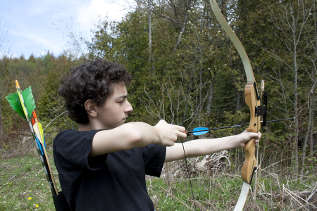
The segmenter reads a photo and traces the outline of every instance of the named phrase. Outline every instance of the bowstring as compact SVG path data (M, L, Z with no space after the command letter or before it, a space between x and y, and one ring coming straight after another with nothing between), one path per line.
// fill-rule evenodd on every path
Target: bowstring
M256 200L257 183L257 179L259 166L259 143L256 143L256 156L257 166L255 171L255 175L254 188L253 200ZM258 124L257 125L257 132L259 132L261 123L261 115L260 115L256 118L259 118L260 120ZM261 89L260 107L261 106L262 106L263 99L261 98L263 98L263 94L264 90Z
M190 177L189 165L188 164L186 153L184 146L184 142L182 140L181 142L184 154L184 159L187 172L187 175L189 179L190 189L191 191L191 195L193 200L193 202L195 208L195 204L194 202L195 198L193 190L193 186L191 181L189 177Z

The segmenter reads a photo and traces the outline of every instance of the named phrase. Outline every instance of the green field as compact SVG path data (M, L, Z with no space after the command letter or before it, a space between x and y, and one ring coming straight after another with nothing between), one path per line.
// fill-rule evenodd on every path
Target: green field
M193 177L188 178L178 177L172 177L168 180L165 178L155 178L151 177L147 178L148 190L157 210L232 210L239 195L242 182L238 174L231 174L224 172L213 175L200 174ZM2 158L0 162L0 210L54 210L54 207L48 183L46 180L45 174L40 162L39 158L36 153L28 153L27 155L15 156L8 158ZM316 180L312 173L300 182L287 176L282 177L277 174L262 171L257 182L257 192L255 201L250 195L244 210L308 210L316 207L316 193L312 195L312 193L316 187ZM192 196L189 180L191 181L193 189L193 195ZM57 179L56 169L53 168L56 179ZM309 202L304 201L311 195ZM51 149L48 154L52 154ZM51 163L53 164L52 158Z

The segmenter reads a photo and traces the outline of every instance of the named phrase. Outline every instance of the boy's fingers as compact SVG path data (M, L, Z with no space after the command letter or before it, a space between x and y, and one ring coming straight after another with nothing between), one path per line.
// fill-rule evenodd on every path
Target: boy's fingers
M178 131L177 134L178 137L186 138L187 136L188 135L184 132L182 132Z
M252 138L256 140L254 141L257 143L259 143L259 141L262 135L261 132L257 132L259 133L252 133L252 137L251 140Z
M261 133L260 132L254 133L255 132L250 132L251 134L250 133L251 137L251 138L258 139L262 138L261 137Z
M173 125L174 128L179 131L184 132L186 131L184 127L182 126L177 125Z

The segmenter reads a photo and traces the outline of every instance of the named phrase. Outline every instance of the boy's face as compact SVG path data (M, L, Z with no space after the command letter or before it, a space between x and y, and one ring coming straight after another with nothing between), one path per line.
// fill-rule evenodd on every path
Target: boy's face
M99 106L96 107L97 115L96 119L95 119L100 128L98 129L111 129L116 127L122 124L126 121L127 118L129 113L133 111L133 109L127 98L128 92L127 94L127 89L124 82L120 82L118 83L112 84L112 94L107 97L106 101L103 105Z

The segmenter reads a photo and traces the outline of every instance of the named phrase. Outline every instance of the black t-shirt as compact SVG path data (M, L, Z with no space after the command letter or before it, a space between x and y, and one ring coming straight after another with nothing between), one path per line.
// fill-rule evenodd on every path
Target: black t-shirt
M95 157L89 157L93 138L98 131L80 131L69 130L59 133L54 140L54 159L59 175L62 190L71 209L78 211L82 210L86 211L90 210L97 211L110 211L114 210L123 211L128 210L147 211L154 210L153 204L147 192L145 178L145 174L159 177L162 169L165 158L166 148L158 145L149 145L145 147L115 152Z

